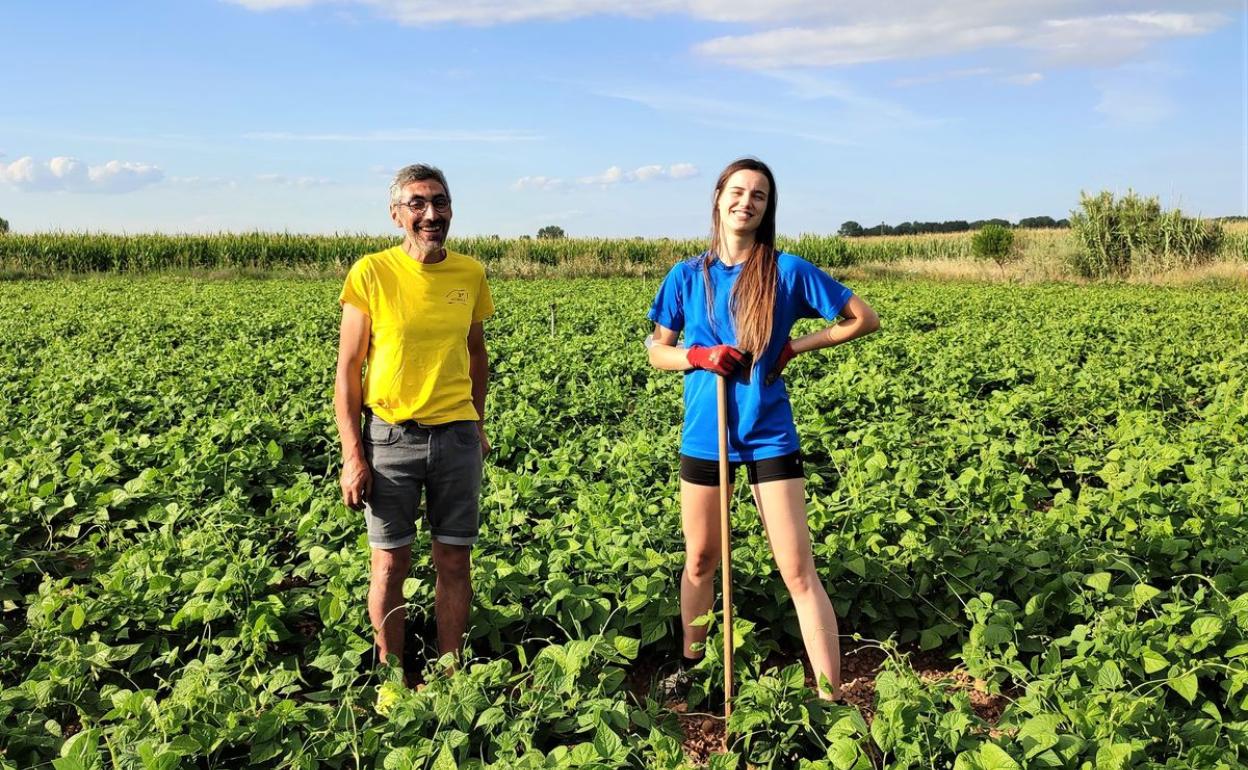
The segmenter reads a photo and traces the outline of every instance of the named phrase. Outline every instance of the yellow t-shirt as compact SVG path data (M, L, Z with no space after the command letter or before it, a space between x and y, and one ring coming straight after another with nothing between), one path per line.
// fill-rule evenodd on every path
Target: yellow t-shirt
M482 265L473 258L447 250L444 260L429 265L412 259L399 245L361 258L351 268L338 301L353 305L371 317L371 334L363 391L363 403L382 419L394 423L412 420L431 424L480 419L472 402L467 339L471 324L489 317L494 309Z

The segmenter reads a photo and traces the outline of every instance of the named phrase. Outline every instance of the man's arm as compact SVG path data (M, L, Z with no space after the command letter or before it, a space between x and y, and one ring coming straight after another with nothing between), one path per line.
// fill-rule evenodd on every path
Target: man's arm
M477 424L483 456L489 453L491 447L485 431L485 408L489 371L488 358L482 322L473 322L470 327L467 343L469 358L469 372L472 385L472 401L479 418Z
M344 503L354 509L361 509L371 490L371 473L364 454L361 432L362 390L363 365L368 352L371 330L371 318L354 305L344 302L340 330L339 350L336 371L334 400L335 416L343 454L343 467L340 480Z

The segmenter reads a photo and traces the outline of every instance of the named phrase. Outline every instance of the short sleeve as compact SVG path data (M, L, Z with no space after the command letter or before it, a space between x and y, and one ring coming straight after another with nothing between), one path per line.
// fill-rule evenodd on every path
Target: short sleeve
M472 317L474 323L479 323L491 316L494 312L495 308L484 271L482 271L479 290L473 310Z
M683 330L685 323L683 303L682 280L683 264L679 264L671 269L661 284L648 314L650 320L662 326L675 332L679 332Z
M853 294L851 290L808 261L796 258L797 269L794 284L794 298L800 309L799 317L814 318L820 317L829 321L837 318Z
M365 259L361 259L354 264L349 271L339 298L339 305L349 304L357 308L367 315L372 315L369 302L369 278Z

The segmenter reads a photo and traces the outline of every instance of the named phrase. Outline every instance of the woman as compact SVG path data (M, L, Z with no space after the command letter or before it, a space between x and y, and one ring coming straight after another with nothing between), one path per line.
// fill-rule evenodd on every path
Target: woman
M713 607L713 576L721 557L718 505L718 446L716 377L728 378L729 461L733 470L743 463L777 564L794 603L807 653L823 698L840 697L840 654L836 616L815 568L805 507L803 466L782 370L794 356L849 341L879 329L878 316L862 299L804 259L775 249L777 193L772 171L758 159L744 158L729 164L718 177L713 197L710 248L703 255L674 266L662 283L648 317L657 324L648 345L650 363L659 369L684 372L684 420L680 464L682 524L687 554L681 581L681 613L683 629L683 671L703 655L693 647L705 641L706 628L691 623ZM790 329L799 318L844 319L820 331L789 340ZM684 347L676 345L683 330Z

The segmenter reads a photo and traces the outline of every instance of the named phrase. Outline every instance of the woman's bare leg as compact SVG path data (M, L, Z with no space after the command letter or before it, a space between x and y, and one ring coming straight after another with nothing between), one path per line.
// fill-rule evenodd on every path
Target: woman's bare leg
M803 478L765 482L751 486L778 568L794 602L805 648L820 687L820 696L829 699L839 698L841 685L839 633L835 613L815 567L806 512ZM821 678L826 678L832 688L830 692L822 687Z
M681 580L681 614L683 634L683 655L687 658L700 658L705 653L692 650L693 645L704 643L709 629L705 626L693 626L693 621L711 610L714 599L714 578L720 559L720 534L718 486L707 486L692 484L682 479L680 483L681 497L682 527L686 544L686 558Z

